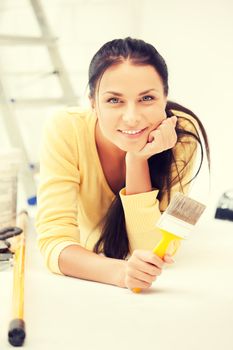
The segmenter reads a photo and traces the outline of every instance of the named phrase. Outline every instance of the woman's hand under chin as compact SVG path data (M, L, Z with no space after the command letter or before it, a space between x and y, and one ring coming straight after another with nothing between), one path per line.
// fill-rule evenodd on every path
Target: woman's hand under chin
M176 116L172 116L163 120L159 126L155 129L151 131L148 137L148 140L146 144L140 151L136 152L127 152L129 153L134 157L143 159L147 160L148 159L152 156L158 153L160 153L166 150L174 147L177 141L177 135L175 129L177 118Z

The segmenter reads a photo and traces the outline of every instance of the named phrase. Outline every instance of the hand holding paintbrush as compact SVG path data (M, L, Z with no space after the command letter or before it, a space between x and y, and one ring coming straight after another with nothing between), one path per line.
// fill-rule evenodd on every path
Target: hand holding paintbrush
M165 212L161 216L159 221L156 226L161 230L162 238L152 252L139 250L134 251L127 263L125 281L125 285L134 292L137 293L141 291L141 288L149 288L154 280L161 274L164 262L172 262L168 255L168 250L171 255L174 255L178 247L181 240L187 238L205 209L205 205L194 200L180 193L176 193Z
M146 289L150 288L152 284L161 274L165 263L170 264L174 262L170 255L166 254L162 259L151 251L147 250L139 250L134 251L132 255L127 262L125 278L125 285L127 288L136 292L136 288Z

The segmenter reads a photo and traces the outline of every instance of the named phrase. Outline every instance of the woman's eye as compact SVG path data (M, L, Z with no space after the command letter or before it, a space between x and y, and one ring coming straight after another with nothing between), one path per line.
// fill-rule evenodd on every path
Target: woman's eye
M148 96L143 96L142 100L143 98L143 101L150 101L154 100L154 97L152 96L146 95Z
M117 98L111 98L106 101L109 102L113 104L115 104L119 102L119 99Z

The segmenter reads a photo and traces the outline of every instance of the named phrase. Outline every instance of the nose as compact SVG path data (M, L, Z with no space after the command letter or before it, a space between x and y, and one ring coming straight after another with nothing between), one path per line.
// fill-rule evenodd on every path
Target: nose
M135 107L134 105L128 105L125 109L122 116L122 120L128 125L130 126L134 126L138 124L141 118L139 114L139 112Z

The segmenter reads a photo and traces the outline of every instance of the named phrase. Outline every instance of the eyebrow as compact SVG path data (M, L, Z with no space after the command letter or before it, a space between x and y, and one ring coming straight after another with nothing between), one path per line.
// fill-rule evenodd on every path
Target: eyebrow
M103 95L108 93L111 94L118 96L122 96L124 95L118 92L111 91L107 91L102 94ZM143 95L151 91L155 91L158 92L158 90L156 90L153 88L148 90L147 90L140 93L139 92L139 96Z

